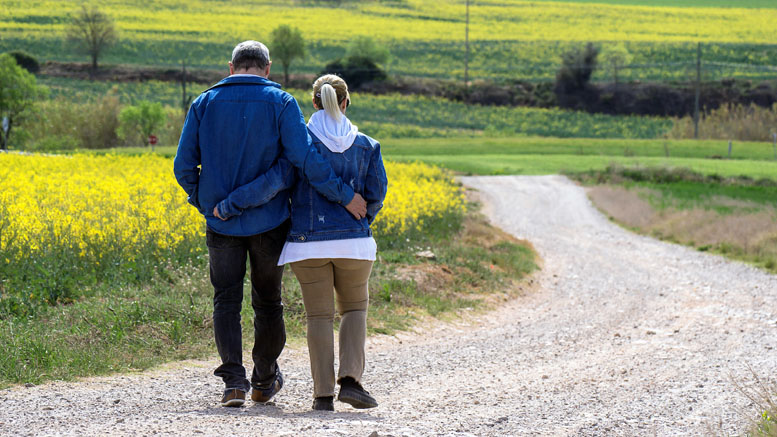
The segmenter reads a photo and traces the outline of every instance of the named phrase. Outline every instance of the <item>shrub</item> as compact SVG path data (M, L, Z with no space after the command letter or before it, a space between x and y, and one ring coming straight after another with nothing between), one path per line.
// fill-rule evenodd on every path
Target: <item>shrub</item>
M19 66L13 57L7 54L0 54L0 118L5 118L8 130L4 135L0 135L0 149L7 149L9 138L16 127L35 113L36 101L48 95L48 88L38 85L35 76Z
M177 146L183 126L184 120L179 109L170 107L164 107L166 117L164 125L159 130L159 141L161 146Z
M164 123L167 117L161 103L153 103L146 101L141 101L138 105L124 107L119 114L119 127L117 131L118 136L127 142L127 145L138 145L142 143L145 147L149 145L149 136L155 133Z
M360 56L352 56L341 60L337 60L326 65L324 70L320 74L335 74L343 78L346 82L351 90L357 89L364 84L371 82L387 80L387 74L372 60L366 57Z
M555 85L555 91L559 105L568 108L572 108L584 105L585 102L592 100L592 94L595 94L594 90L590 85L590 79L597 66L598 49L592 43L588 43L583 49L577 49L567 52L562 55L562 65L557 74Z
M16 60L17 64L31 73L35 74L40 71L40 66L38 61L31 55L25 52L21 51L13 51L8 53Z
M742 105L725 105L713 110L704 113L699 122L699 139L713 139L751 141L770 141L773 133L777 132L777 103L770 108L763 108L753 103L748 106ZM674 119L674 126L670 133L671 138L694 138L694 124L692 115Z
M346 58L355 57L365 57L371 60L377 64L385 65L390 61L391 57L390 52L387 48L376 43L374 39L368 36L356 36L351 41L348 46L346 54Z
M76 148L96 149L114 147L118 145L117 129L120 106L119 100L113 91L98 98L84 103L76 103L63 97L39 103L37 116L24 125L31 137L26 148L34 150L64 150Z

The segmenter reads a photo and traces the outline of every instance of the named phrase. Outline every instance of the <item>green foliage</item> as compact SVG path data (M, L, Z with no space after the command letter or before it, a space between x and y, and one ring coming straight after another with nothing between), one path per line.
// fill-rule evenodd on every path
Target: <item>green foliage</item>
M96 73L99 58L103 52L117 41L117 32L113 20L106 14L101 11L95 6L82 5L81 10L75 15L71 17L71 21L66 29L67 40L84 53L91 57L92 65L92 74Z
M39 72L40 68L39 62L31 55L23 51L13 51L8 53L14 58L18 64L29 72L35 74Z
M624 66L631 64L633 57L623 43L618 43L616 44L612 44L606 45L601 54L602 62L606 67L611 69L615 83L618 81L618 69Z
M305 54L305 42L299 29L288 25L280 25L273 30L270 35L270 53L272 59L278 59L283 67L284 75L284 83L289 84L289 67L294 60L304 58Z
M20 123L33 112L33 106L37 99L47 96L48 90L44 87L38 86L35 76L20 66L10 54L1 54L0 59L0 119L7 116L9 127L7 136L0 134L0 149L7 149L9 145L7 141L13 130L14 125Z
M374 39L368 36L357 36L352 39L348 45L345 58L360 57L366 58L377 64L386 65L391 59L391 55L389 49L386 47L377 43Z
M160 103L154 103L146 101L141 101L137 106L128 106L122 109L118 116L119 122L117 133L119 137L124 140L130 145L138 145L140 142L144 145L149 145L149 136L155 133L157 129L163 125L167 118L165 111Z

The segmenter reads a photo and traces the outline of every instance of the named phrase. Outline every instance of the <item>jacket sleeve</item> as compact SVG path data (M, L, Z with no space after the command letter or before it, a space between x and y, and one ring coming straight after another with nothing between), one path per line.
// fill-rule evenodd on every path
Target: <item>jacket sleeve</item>
M272 165L270 169L252 181L233 190L226 199L222 200L218 205L219 214L222 218L227 219L234 216L241 215L243 210L254 207L260 206L270 201L280 192L293 186L296 178L295 173L295 169L288 160L281 157Z
M383 203L387 193L388 183L380 149L380 144L377 143L371 155L366 177L364 193L364 198L367 204L367 212L366 217L371 225L376 216L383 206Z
M174 161L174 174L179 184L184 190L188 196L188 202L194 206L203 214L198 198L198 192L201 162L201 158L198 134L200 121L197 115L195 102L190 107L185 120Z
M315 148L308 133L301 110L295 99L289 95L280 114L280 133L283 150L286 157L294 166L300 169L301 173L316 191L329 200L344 205L350 203L354 196L354 191L352 187L344 183L335 173L330 164Z

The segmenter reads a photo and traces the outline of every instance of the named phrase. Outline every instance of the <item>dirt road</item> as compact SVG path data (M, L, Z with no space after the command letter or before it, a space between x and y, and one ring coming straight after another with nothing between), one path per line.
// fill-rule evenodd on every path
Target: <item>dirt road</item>
M394 337L370 338L365 385L382 404L376 409L358 412L338 403L336 414L311 412L311 385L305 347L287 348L280 362L289 382L272 406L248 404L239 410L217 407L220 382L210 375L215 362L183 362L147 373L0 391L0 435L105 435L253 435L392 436L613 435L701 435L713 430L741 433L752 410L747 399L734 388L734 381L750 385L749 364L763 377L777 374L777 278L740 263L628 233L614 225L592 208L582 189L560 176L463 178L464 184L480 190L493 223L534 244L545 261L537 290L489 314Z

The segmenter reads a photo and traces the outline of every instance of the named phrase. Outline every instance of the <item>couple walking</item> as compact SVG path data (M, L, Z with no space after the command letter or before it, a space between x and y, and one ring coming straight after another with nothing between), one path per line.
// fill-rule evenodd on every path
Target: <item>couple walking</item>
M200 95L191 105L184 125L174 163L175 175L190 201L206 218L211 281L214 288L213 322L216 344L222 363L213 373L225 382L222 406L242 406L249 391L254 402L268 402L285 384L277 361L286 341L281 292L283 265L289 263L301 286L307 318L307 337L314 388L314 409L334 411L335 382L340 385L338 400L359 408L377 407L377 401L360 385L364 368L369 276L377 251L370 227L386 196L387 182L378 142L358 131L345 115L351 99L345 82L336 75L318 77L313 86L313 105L317 110L306 125L297 101L268 78L271 64L268 48L256 41L244 41L235 47L230 64L230 75ZM249 383L242 362L242 342L240 316L247 259L250 263L251 301L254 312L253 370ZM339 335L339 370L335 381L333 320L336 307L341 316Z

